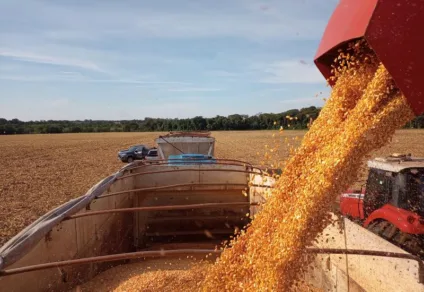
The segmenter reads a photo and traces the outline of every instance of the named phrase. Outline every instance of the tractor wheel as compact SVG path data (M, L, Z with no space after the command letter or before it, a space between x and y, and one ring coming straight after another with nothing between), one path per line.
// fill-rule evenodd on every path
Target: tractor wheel
M394 225L387 221L374 221L369 225L367 229L379 236L385 239L395 245L410 253L418 256L424 259L424 242L418 236L411 234L405 233L401 231Z
M368 230L374 233L376 233L376 225L380 222L376 221L373 221L375 222L370 223L367 227Z
M384 220L382 221L377 221L372 223L368 226L368 230L369 230L392 243L397 244L395 239L398 237L401 232L396 226L389 222Z
M389 222L385 221L375 221L368 225L367 229L372 232L376 234L377 235L381 236L382 234L385 230L390 224Z
M394 238L400 231L396 226L390 223L389 222L387 226L384 230L381 235L382 237L391 242L393 242Z
M424 259L424 242L418 237L416 235L404 233L399 231L399 232L395 237L393 240L396 245L397 245L406 251L419 256Z

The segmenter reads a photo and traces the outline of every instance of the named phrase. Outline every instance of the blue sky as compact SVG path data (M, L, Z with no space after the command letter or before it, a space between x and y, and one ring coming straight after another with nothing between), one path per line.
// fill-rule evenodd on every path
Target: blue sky
M329 90L323 78L313 64L313 58L327 22L338 1L334 0L170 0L138 1L134 0L1 0L0 5L0 117L27 120L54 119L141 119L145 117L182 117L226 115L236 113L252 115L261 112L276 112L313 105L321 106Z

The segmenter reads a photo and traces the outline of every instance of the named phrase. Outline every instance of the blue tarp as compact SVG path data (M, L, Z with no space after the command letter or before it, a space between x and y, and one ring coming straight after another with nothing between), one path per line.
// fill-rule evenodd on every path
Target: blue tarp
M202 154L182 154L178 155L171 155L168 157L169 165L179 165L183 164L185 165L189 164L206 163L216 163L216 159L211 156L206 155Z

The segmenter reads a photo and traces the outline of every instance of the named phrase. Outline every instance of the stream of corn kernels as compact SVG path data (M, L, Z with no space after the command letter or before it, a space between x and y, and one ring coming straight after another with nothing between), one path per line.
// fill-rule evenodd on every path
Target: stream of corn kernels
M413 117L412 111L404 98L396 88L391 77L383 65L378 65L372 58L365 56L362 64L356 67L342 69L329 101L305 137L300 147L286 164L281 178L277 181L275 190L261 211L252 222L246 233L238 237L230 248L226 248L216 264L210 267L203 287L205 291L286 291L295 288L295 282L307 267L303 251L306 247L311 245L316 237L329 223L329 212L336 196L342 192L355 181L363 158L372 151L381 147L389 142L395 131Z

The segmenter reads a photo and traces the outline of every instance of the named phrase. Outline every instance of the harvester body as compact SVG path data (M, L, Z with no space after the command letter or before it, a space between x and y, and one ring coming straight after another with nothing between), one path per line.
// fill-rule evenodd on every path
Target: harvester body
M416 0L407 1L391 0L340 0L340 1L327 26L315 58L315 64L327 80L332 76L331 69L334 60L338 55L338 49L345 49L348 43L360 39L365 39L376 55L392 76L397 86L405 96L415 114L418 115L424 112L424 86L423 80L424 56L424 40L422 32L424 25L424 1ZM330 85L335 83L331 80Z
M366 185L366 188L359 191L349 191L341 195L340 202L341 213L346 216L360 222L366 228L414 253L424 254L422 251L424 242L424 158L416 158L405 155L396 155L385 158L377 158L368 162L369 174Z

